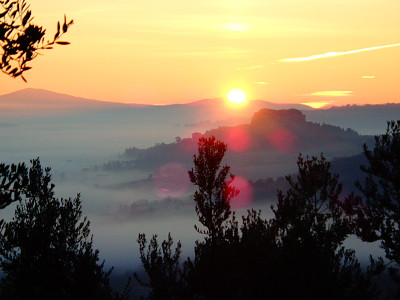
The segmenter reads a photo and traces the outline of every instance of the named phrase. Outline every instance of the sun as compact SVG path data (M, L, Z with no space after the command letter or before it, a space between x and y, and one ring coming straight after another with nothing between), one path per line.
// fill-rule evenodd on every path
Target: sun
M227 95L227 97L228 101L234 104L241 104L245 102L247 97L244 91L240 89L233 89L235 90L230 90Z

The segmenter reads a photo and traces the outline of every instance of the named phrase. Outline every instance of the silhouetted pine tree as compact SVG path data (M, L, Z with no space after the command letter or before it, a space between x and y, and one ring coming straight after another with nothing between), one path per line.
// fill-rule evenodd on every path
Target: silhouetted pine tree
M385 256L390 261L389 270L393 279L397 283L398 289L396 297L400 299L400 276L399 272L400 264L400 154L400 120L396 122L392 121L388 122L386 134L375 136L375 148L371 150L364 144L364 153L368 161L368 165L360 167L366 174L365 182L363 184L357 181L356 185L362 193L363 197L354 197L345 205L346 211L353 221L355 225L355 233L363 240L369 242L381 240L381 246L385 251Z
M227 145L215 139L215 137L199 139L198 154L194 156L194 167L189 173L189 177L192 183L198 187L193 199L196 203L196 210L200 223L207 228L204 230L195 225L195 229L200 233L206 235L204 241L196 242L194 260L189 259L184 262L183 267L179 268L180 245L179 241L173 255L171 254L172 240L171 235L163 244L160 250L156 237L153 237L148 246L144 235L139 235L140 254L144 268L148 275L152 291L148 299L193 299L197 297L220 297L218 292L226 289L220 285L226 282L223 275L227 270L224 266L225 249L229 250L224 239L224 233L226 222L231 214L229 202L232 197L237 194L237 190L230 185L235 176L229 174L230 170L229 166L221 166L221 162L227 149Z
M221 167L221 162L227 149L227 145L213 137L206 138L200 138L198 144L198 155L194 155L194 167L189 172L190 181L198 187L193 197L196 204L196 212L199 218L200 223L208 229L206 230L199 229L195 224L196 230L200 233L208 235L211 243L217 243L222 233L225 221L231 216L230 204L230 200L239 192L230 185L235 177L230 173L230 167L226 165Z

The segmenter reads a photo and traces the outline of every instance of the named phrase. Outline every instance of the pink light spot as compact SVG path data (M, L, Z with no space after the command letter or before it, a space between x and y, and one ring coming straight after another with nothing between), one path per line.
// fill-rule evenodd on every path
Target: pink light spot
M231 185L232 186L239 190L239 194L236 197L232 198L230 204L232 208L240 208L248 206L251 202L253 197L253 191L252 187L248 181L245 178L241 177L235 177Z
M184 165L177 163L170 163L161 167L156 171L154 181L155 192L158 197L163 198L174 198L182 196L186 192L188 188L189 182L188 173Z
M248 150L250 146L251 139L249 135L244 129L238 128L231 128L227 133L224 139L228 146L228 149L230 149L236 152L244 152Z
M289 153L294 150L295 145L297 140L296 136L289 131L285 129L277 129L267 134L267 139L272 146L277 150L283 153Z

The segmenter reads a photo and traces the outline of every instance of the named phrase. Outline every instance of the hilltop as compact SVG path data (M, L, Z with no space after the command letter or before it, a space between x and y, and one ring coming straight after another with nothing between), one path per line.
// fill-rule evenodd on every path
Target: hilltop
M322 152L329 158L355 155L361 152L363 143L370 144L374 139L370 136L363 136L350 129L345 130L336 126L316 123L308 121L303 113L296 109L280 110L262 109L253 115L250 123L231 127L225 126L209 130L203 133L193 133L192 138L177 138L174 143L161 143L149 148L141 149L134 147L126 149L124 157L128 160L119 165L108 164L109 168L119 169L127 166L144 170L153 171L163 165L170 163L181 163L187 167L191 166L193 154L197 152L197 140L203 136L214 136L228 144L228 151L226 157L226 163L231 166L234 173L244 175L248 178L256 179L260 178L281 176L290 173L296 165L296 160L299 153L306 155L318 155Z

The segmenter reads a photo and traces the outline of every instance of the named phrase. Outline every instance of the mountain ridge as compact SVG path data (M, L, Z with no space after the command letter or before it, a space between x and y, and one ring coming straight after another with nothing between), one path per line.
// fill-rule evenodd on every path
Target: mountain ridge
M62 100L66 101L88 103L103 105L118 105L132 107L170 107L189 106L193 107L200 106L204 106L224 102L223 98L202 99L182 104L170 104L158 105L134 103L126 103L115 101L108 101L93 99L77 96L36 88L27 88L19 90L13 92L0 95L0 105L5 103L9 100L18 100L27 105L33 101L44 100L48 100L48 99L60 101ZM255 106L267 105L269 109L286 109L291 108L308 111L342 111L372 108L384 108L391 107L400 108L400 103L369 104L359 105L352 104L354 105L333 106L328 108L314 109L306 105L294 103L278 103L262 100L252 100L248 102Z

